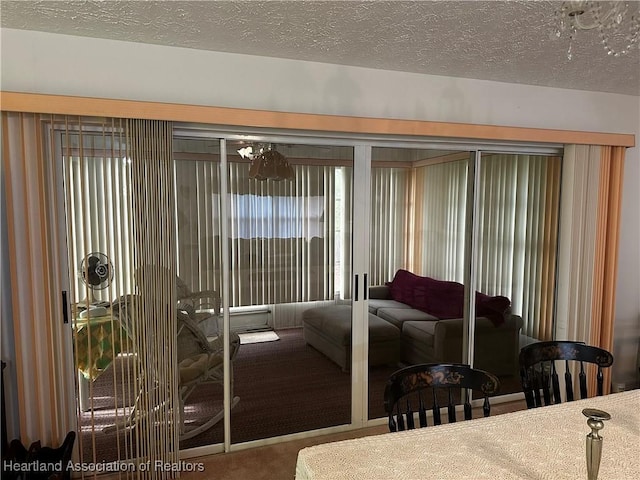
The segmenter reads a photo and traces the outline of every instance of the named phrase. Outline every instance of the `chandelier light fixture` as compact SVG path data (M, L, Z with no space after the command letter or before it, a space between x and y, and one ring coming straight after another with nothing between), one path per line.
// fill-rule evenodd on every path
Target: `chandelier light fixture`
M566 57L571 60L573 56L573 43L579 30L597 30L602 44L608 55L615 57L624 56L638 46L638 40L640 29L640 1L595 1L573 0L562 2L560 7L555 13L555 37L559 38L566 34L569 38L569 44Z
M241 157L250 159L251 163L249 169L249 177L258 180L272 180L276 181L285 180L294 180L295 174L293 168L289 163L284 155L277 151L274 146L270 145L263 147L248 146L237 150Z

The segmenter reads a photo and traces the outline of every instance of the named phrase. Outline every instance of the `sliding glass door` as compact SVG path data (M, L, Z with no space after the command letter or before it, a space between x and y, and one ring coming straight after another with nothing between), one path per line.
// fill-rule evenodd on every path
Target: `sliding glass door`
M184 425L180 443L180 449L224 443L224 348L229 336L222 320L223 277L222 260L221 169L220 140L215 138L192 138L177 136L174 141L175 220L174 224L177 254L178 302L178 359L184 381L181 387ZM236 345L231 342L232 350Z
M556 260L558 239L561 160L558 156L493 153L482 153L477 176L475 253L474 269L476 293L473 365L497 374L501 382L501 395L521 391L518 369L518 356L520 348L529 343L544 340L552 340L555 310L556 274Z
M373 148L371 175L370 256L369 343L369 419L383 416L382 394L385 380L393 369L419 363L471 363L498 376L502 384L500 394L519 392L518 355L521 347L530 342L552 339L555 310L555 286L561 163L558 156L388 148ZM400 339L399 361L379 365L381 340L375 332L380 318L397 327Z
M350 339L351 335L351 186L353 166L353 148L319 144L295 144L261 138L254 140L227 140L227 255L229 272L229 318L231 335L239 337L239 346L232 361L234 394L239 400L231 412L231 443L239 443L351 423Z
M383 393L387 377L398 368L419 363L461 362L464 350L464 316L465 246L469 232L467 228L468 201L467 188L470 153L461 151L377 147L372 149L370 234L369 268L372 286L368 303L369 317L369 419L384 417ZM393 358L385 356L392 347L395 353Z
M48 147L57 167L65 171L60 218L66 218L65 236L70 289L62 293L64 301L69 303L74 362L77 374L78 402L77 415L79 455L82 462L102 465L106 462L125 461L143 462L151 457L175 462L178 454L178 442L185 426L182 421L183 384L176 349L175 279L174 196L172 145L173 135L171 123L139 120L72 119L62 118L52 120ZM143 425L154 432L154 439L146 435ZM162 443L173 448L161 448Z
M461 147L408 145L225 133L185 128L173 134L169 176L158 180L158 203L148 204L155 187L145 167L134 172L136 161L121 124L72 132L59 147L65 164L70 268L80 273L73 283L74 313L104 305L112 332L100 338L109 343L109 362L101 370L79 377L82 426L92 433L85 445L96 460L116 458L118 451L100 447L131 431L127 418L135 419L141 385L136 383L137 363L150 340L163 339L151 356L160 362L165 347L175 353L165 358L166 371L157 366L140 372L177 404L180 449L215 445L211 452L231 449L232 445L322 429L335 431L385 416L383 391L388 376L399 368L418 363L469 363L497 374L504 385L500 393L518 392L517 355L523 343L552 338L560 174L560 158L541 155L482 153ZM130 298L154 300L155 292L143 286L139 250L149 248L147 225L153 225L169 257L151 259L155 280L165 287L172 323L150 324L145 336L135 335L122 308ZM88 288L89 268L83 261L106 267L108 288ZM128 449L135 448L135 437L123 437ZM93 254L105 253L107 259L88 259ZM165 408L159 400L152 411Z
M235 135L220 139L204 130L192 135L188 132L176 135L174 146L175 190L175 233L177 253L178 292L211 294L197 312L205 319L197 324L209 343L227 344L228 419L223 418L225 402L224 369L219 370L218 380L195 385L183 408L186 426L196 431L200 425L208 426L196 435L181 438L181 449L210 445L235 444L351 423L352 407L351 371L352 281L352 190L353 146L277 142L267 137L237 140Z

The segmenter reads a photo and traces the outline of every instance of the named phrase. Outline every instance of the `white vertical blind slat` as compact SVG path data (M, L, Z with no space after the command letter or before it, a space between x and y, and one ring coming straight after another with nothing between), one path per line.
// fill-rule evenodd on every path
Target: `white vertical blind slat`
M513 312L521 314L525 322L524 333L539 338L548 333L553 311L541 307L543 299L552 298L555 287L554 278L548 267L556 256L550 246L557 242L557 232L553 229L546 229L545 225L556 225L558 217L558 193L551 194L556 206L546 206L547 188L559 189L559 169L553 165L557 158L525 155L484 155L481 170L479 234L477 283L479 291L491 295L504 295L511 299ZM415 191L423 194L415 198L416 203L425 205L422 215L423 229L421 243L423 251L428 250L428 255L422 255L422 274L445 280L463 281L464 222L465 188L466 162L448 162L420 167L423 186ZM553 179L548 186L549 171L553 173Z

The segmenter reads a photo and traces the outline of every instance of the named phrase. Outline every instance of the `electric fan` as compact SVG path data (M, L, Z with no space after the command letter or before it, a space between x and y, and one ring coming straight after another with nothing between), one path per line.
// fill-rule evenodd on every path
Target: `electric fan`
M105 254L98 252L92 252L85 256L80 263L79 274L87 288L87 297L83 303L96 304L95 299L93 294L94 290L101 290L108 287L114 275L114 267Z

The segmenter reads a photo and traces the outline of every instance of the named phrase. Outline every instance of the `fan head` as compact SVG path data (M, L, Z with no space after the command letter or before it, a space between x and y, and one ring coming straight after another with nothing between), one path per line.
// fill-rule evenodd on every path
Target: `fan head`
M80 265L80 274L83 281L89 288L99 290L107 287L113 277L113 266L106 255L99 252L94 252L85 256Z

